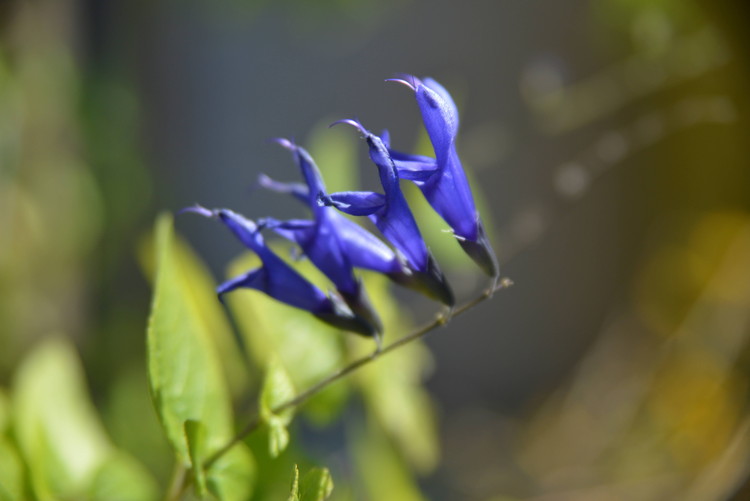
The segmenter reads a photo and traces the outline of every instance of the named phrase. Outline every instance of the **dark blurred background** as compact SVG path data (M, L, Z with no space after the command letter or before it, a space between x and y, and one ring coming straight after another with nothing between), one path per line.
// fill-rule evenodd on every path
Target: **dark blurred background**
M359 159L359 187L329 179L332 190L377 189L375 173L356 134L324 128L335 119L357 117L371 130L390 129L396 148L409 151L425 147L418 111L409 92L383 80L399 72L433 77L450 89L462 111L458 150L471 177L504 269L516 285L428 339L435 366L427 383L438 405L443 461L421 482L428 498L441 499L599 499L718 499L741 483L747 464L746 351L750 325L750 143L748 139L748 9L743 1L653 0L551 1L345 0L265 2L261 0L183 1L3 1L0 68L0 383L9 383L18 358L50 330L71 333L80 347L97 403L107 406L109 386L125 372L141 371L150 290L137 265L138 248L158 211L175 211L192 203L237 209L249 216L301 217L298 208L282 198L250 189L259 173L294 181L298 173L285 152L266 140L283 135L311 147L330 140ZM178 217L177 227L221 280L226 262L241 250L218 228ZM485 285L479 273L438 234L432 245L461 298L469 299ZM431 318L435 306L402 292L417 320Z

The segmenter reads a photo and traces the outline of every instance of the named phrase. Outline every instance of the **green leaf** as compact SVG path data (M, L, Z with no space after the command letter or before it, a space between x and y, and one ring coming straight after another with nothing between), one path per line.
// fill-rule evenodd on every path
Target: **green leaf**
M170 245L170 257L183 280L183 291L189 298L195 310L195 317L201 320L222 361L222 368L226 375L232 395L243 395L247 391L249 374L242 353L223 308L216 295L216 284L207 268L188 244L172 233ZM138 258L145 275L153 284L156 280L159 254L155 248L157 236L154 234L144 239L138 249Z
M5 391L0 387L0 435L4 433L8 425L10 418L10 406L9 399Z
M190 456L183 426L187 420L201 421L206 426L206 449L219 448L231 438L233 429L229 394L223 376L217 351L208 328L209 324L201 313L204 306L198 303L189 286L191 282L177 255L171 216L165 215L159 218L156 228L156 244L157 266L151 314L148 325L147 340L147 350L150 387L155 406L170 444L181 462L186 465L190 463Z
M222 372L222 362L211 329L217 323L206 317L206 299L192 289L197 283L190 273L191 266L185 266L175 239L171 217L165 215L159 218L156 228L156 272L153 301L147 336L147 349L150 387L156 410L168 439L180 462L185 465L191 464L191 456L208 456L233 438L233 419L229 394ZM221 500L241 500L249 497L255 480L254 462L247 448L237 445L218 460L205 474L207 488ZM206 430L201 433L200 426L190 425L185 429L186 421L199 422ZM202 433L205 437L189 446L187 435L198 439Z
M240 442L229 450L210 467L207 473L207 484L209 491L222 501L246 501L254 491L257 475L255 462L249 448Z
M327 468L313 468L303 477L300 490L300 501L323 501L331 495L334 487L331 475Z
M172 468L173 453L164 433L151 400L145 358L127 367L124 371L118 372L117 377L109 384L103 415L105 425L113 442L130 453L148 470L157 478L169 478Z
M280 405L294 398L295 394L295 390L288 373L284 367L278 359L274 357L270 361L268 365L260 397L260 413L265 420L273 415L277 417L279 421L286 425L290 422L294 413L294 409L286 409L274 415L274 409Z
M277 418L271 417L267 423L269 435L269 455L274 458L277 457L285 450L289 443L290 438L286 425Z
M232 395L246 396L249 381L248 377L249 373L243 360L242 352L237 339L230 326L226 313L216 295L216 284L210 273L203 263L187 243L179 239L175 239L173 248L187 282L187 290L192 294L194 303L198 309L197 314L205 323L208 332L219 354L223 371Z
M12 501L25 499L24 490L25 477L23 465L17 451L13 445L0 434L0 501Z
M192 420L187 420L184 425L185 433L187 440L189 453L192 466L191 471L193 476L193 480L200 497L205 497L206 489L206 480L203 465L206 457L205 452L206 429L202 422Z
M295 391L288 374L277 357L273 357L269 362L260 396L260 415L269 428L269 449L271 457L277 457L287 446L289 442L289 435L286 428L291 421L294 413L294 408L287 409L274 414L274 409L295 397Z
M348 441L353 448L354 460L359 478L362 482L366 494L365 498L376 500L423 501L425 498L421 495L420 490L409 469L383 432L371 423L366 430L359 430L354 432Z
M51 338L40 343L23 362L17 372L12 392L13 404L12 410L14 431L20 451L30 469L30 482L36 497L40 499L65 498L81 498L100 465L105 461L111 451L111 446L106 436L95 410L89 400L78 358L72 346L62 338Z
M155 481L142 465L126 454L119 453L113 455L101 465L97 471L90 488L90 494L87 499L94 501L150 501L158 499L158 487Z
M290 489L290 493L288 501L300 501L299 484L299 469L297 464L295 464L293 470L292 480L292 484Z
M328 468L313 468L305 474L300 483L298 466L295 463L293 471L292 483L289 497L287 501L323 501L329 497L333 490L333 481Z

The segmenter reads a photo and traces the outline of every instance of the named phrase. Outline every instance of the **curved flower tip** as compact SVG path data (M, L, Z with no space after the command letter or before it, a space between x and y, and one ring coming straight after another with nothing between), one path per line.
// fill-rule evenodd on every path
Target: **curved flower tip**
M370 133L364 127L358 119L342 119L336 121L329 125L329 128L341 124L346 124L351 126L359 130L362 135L366 136Z
M261 173L257 176L256 180L249 185L248 190L251 194L262 188L265 189L270 189L274 184L274 180L265 174Z
M401 178L413 181L420 189L431 206L449 225L463 249L480 267L488 275L495 277L499 274L497 260L481 224L469 183L456 150L455 142L459 126L459 112L448 90L431 78L418 79L408 75L402 76L402 80L412 85L425 128L433 147L435 158L406 154L389 150Z
M277 144L288 150L293 151L297 150L297 146L292 140L285 138L270 138L269 141Z
M257 177L255 183L253 183L252 188L255 189L259 187L268 188L266 187L271 186L274 184L274 180L270 177L264 173L260 173Z
M186 213L193 213L201 215L205 217L212 218L217 216L216 212L208 209L198 204L188 207L182 209L177 212L178 215Z
M417 86L421 84L420 79L415 76L401 73L396 75L396 78L385 79L386 82L393 82L398 83L404 85L408 87L413 91L417 91Z

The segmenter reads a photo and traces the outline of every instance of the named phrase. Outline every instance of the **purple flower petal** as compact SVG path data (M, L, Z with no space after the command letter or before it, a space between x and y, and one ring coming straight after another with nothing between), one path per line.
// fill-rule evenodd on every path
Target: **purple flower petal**
M257 185L265 189L279 193L285 194L289 194L306 204L309 204L310 195L310 191L306 185L299 183L292 183L276 181L264 174L259 174L257 181Z
M400 188L398 172L387 148L380 138L367 130L358 121L349 119L336 122L348 124L358 129L368 143L370 157L378 168L380 178L384 191L384 195L371 192L345 192L319 196L319 200L328 205L333 205L343 212L353 215L368 216L385 237L403 257L410 270L424 282L422 291L448 304L453 304L453 297L448 284L428 250L406 201Z
M415 182L433 208L449 225L464 249L487 274L497 276L499 272L496 258L482 226L466 176L455 148L455 141L459 125L458 110L448 91L433 79L429 78L422 80L406 75L397 80L408 85L414 92L426 130L433 146L436 157L432 164L429 158L395 152L391 152L400 175Z
M386 203L386 197L378 193L363 191L351 191L347 192L339 192L328 196L320 194L319 199L324 205L334 207L347 214L355 216L368 216L374 214L384 208Z

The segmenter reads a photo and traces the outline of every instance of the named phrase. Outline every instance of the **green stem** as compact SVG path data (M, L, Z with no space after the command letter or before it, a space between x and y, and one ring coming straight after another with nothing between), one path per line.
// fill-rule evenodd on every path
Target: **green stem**
M165 500L166 501L179 501L190 483L190 477L184 465L176 463L172 476Z
M472 309L486 300L492 297L495 292L510 287L513 283L510 279L504 278L472 300L464 304L447 314L441 314L432 322L427 324L378 351L358 359L352 362L291 399L273 408L271 412L275 414L291 408L299 406L331 384L388 353L423 337L434 330L448 323L451 318L458 316ZM224 446L218 450L203 463L206 470L235 445L240 442L263 424L261 417L257 415Z
M433 322L427 324L387 346L371 354L356 360L289 400L273 408L271 412L275 414L290 408L299 406L331 384L386 354L423 337L440 327L446 325L452 318L460 315L472 309L481 303L493 297L494 292L510 287L513 283L509 278L493 282L492 286L480 295L450 312L439 314ZM236 434L228 443L218 450L203 463L203 468L207 470L229 450L262 425L264 420L257 413L241 431ZM176 471L167 497L167 501L178 501L190 485L192 476L184 468Z

